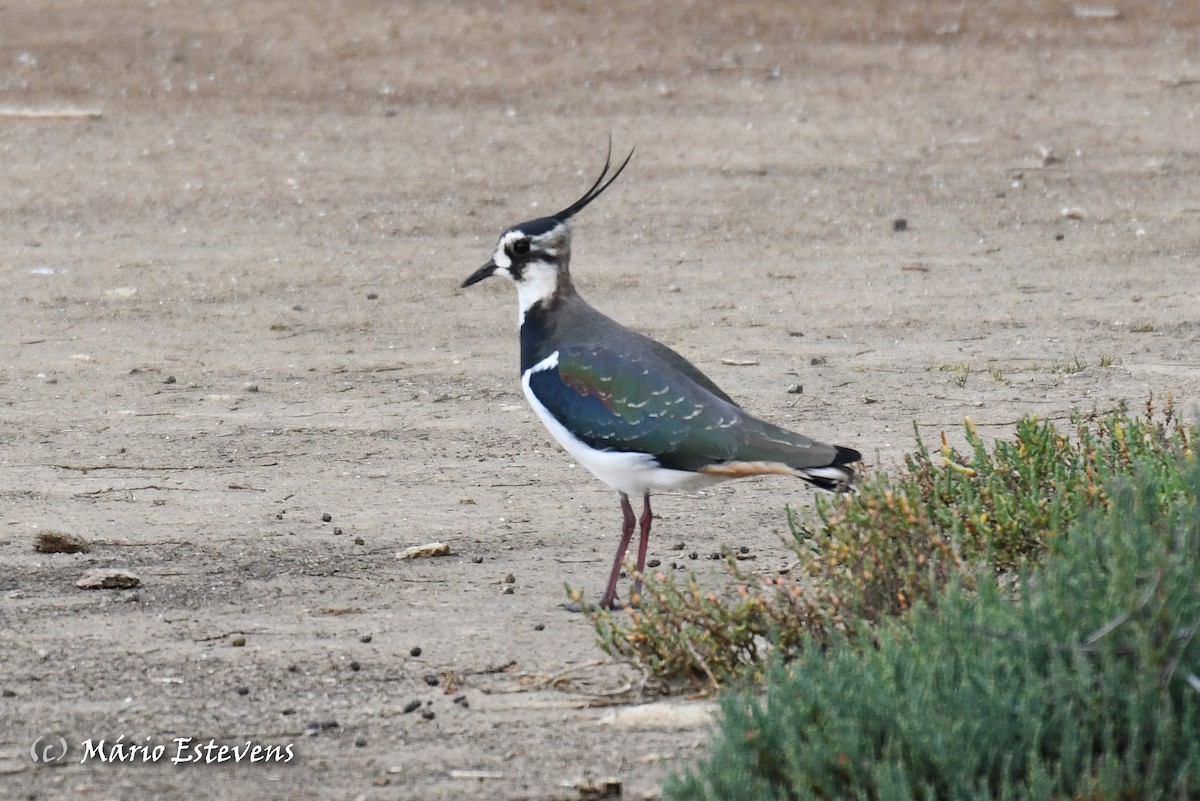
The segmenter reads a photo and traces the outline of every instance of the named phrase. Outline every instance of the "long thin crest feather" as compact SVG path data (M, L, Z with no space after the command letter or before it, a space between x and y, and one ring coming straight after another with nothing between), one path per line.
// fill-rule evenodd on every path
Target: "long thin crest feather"
M605 164L600 175L588 190L577 200L569 206L551 217L555 219L565 221L581 210L594 200L612 184L626 167L634 152L633 148L621 164L617 168L613 174L605 181L611 164L612 142L610 136Z

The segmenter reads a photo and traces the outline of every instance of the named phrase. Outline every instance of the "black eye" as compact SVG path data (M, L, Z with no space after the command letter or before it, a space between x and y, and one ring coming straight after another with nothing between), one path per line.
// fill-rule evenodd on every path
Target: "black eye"
M530 243L528 239L523 238L515 241L512 245L512 251L514 255L521 256L527 255L530 251Z

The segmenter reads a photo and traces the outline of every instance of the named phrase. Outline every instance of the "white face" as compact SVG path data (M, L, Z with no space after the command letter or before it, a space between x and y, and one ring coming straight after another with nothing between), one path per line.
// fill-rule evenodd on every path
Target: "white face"
M491 259L496 266L495 274L503 276L513 282L517 289L519 305L519 321L523 323L526 312L535 304L552 296L557 289L560 273L565 271L569 260L570 246L570 229L565 222L548 231L531 236L518 228L510 229L501 236Z

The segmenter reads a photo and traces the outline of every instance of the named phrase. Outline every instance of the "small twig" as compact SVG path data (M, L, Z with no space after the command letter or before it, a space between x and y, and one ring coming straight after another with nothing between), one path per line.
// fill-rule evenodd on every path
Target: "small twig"
M700 656L695 649L690 640L684 638L683 643L685 648L694 661L703 671L709 680L711 687L715 690L719 688L719 683L714 675L706 663Z
M1160 568L1156 573L1154 579L1147 587L1142 596L1134 607L1122 613L1112 620L1102 626L1086 639L1084 645L1085 649L1090 649L1097 642L1109 634L1128 620L1135 614L1145 608L1157 590L1163 577L1163 572Z

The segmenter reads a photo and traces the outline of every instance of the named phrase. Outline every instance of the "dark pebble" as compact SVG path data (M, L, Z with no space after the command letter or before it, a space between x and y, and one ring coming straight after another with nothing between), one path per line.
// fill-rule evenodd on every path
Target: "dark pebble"
M356 747L366 747L368 740L364 737L357 737L354 743Z
M290 708L286 708L281 711L281 715L288 716L295 715L297 710Z
M236 690L237 694L241 696L245 696L250 693L250 689L247 687L237 687Z
M338 728L339 724L336 720L327 720L323 721L319 724L321 729L326 730L334 729Z
M170 385L175 384L177 380L175 376L167 376L163 383Z
M472 560L474 563L479 564L483 563L484 559L482 556L475 556Z
M504 577L504 583L508 584L512 584L516 581L515 577L511 572Z
M545 629L545 625L541 623L534 625L534 630L537 631L542 631Z
M340 536L343 534L343 530L339 527L335 527L333 530L333 534L336 536Z
M298 665L292 664L287 667L288 672L293 673L298 673L299 669Z
M893 230L896 232L903 232L907 230L908 226L907 220L903 218L898 218L893 221Z
M422 653L422 649L419 647L413 647L410 651L410 656L415 657L419 657Z
M646 564L647 567L652 568L660 566L661 562L659 559L650 559Z
M363 545L365 544L365 540L360 536L361 537L356 537L354 541L356 545Z
M370 292L366 296L368 300L375 300L378 298L378 294L374 292Z
M1060 241L1064 240L1065 236L1064 234L1060 233L1055 235L1055 237L1054 237L1056 241Z
M438 686L440 683L440 678L435 674L427 674L423 677L426 684L430 686Z
M722 558L720 553L716 552L712 552L714 553L711 553L709 558L712 560L719 560Z
M327 523L332 521L332 516L328 513L324 513L321 517L322 521Z
M421 704L420 700L412 700L405 705L403 709L403 713L407 714L415 711L420 708Z
M739 549L740 553L745 554L751 553L750 552L750 548L747 546L741 546Z
M358 661L351 661L349 664L349 668L353 671L358 671L362 668Z
M465 695L460 695L453 698L453 703L460 706L464 708L469 708L469 702Z
M671 550L682 551L685 547L685 542L677 542L667 550Z
M293 311L297 311L298 312L303 311L303 307L300 305L294 305L292 308Z
M697 560L699 557L698 552L694 551L692 551L689 555L689 559L693 560Z
M374 637L369 634L365 634L360 637L360 642L365 643L370 643Z
M435 713L430 709L422 710L421 715L424 720L430 721L435 718Z

